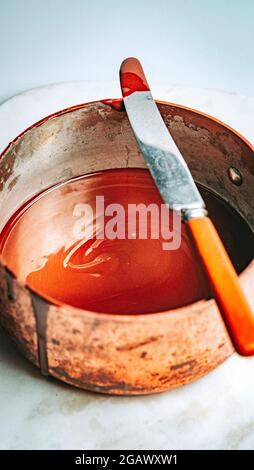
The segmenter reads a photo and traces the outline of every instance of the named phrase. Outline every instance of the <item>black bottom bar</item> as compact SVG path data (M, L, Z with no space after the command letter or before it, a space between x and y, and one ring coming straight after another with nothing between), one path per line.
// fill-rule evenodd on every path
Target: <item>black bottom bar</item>
M93 451L89 450L55 451L42 450L36 451L32 450L16 451L7 451L1 450L0 455L1 463L6 462L10 466L16 466L32 464L34 466L39 467L47 465L64 466L68 468L77 468L84 467L88 470L93 468L110 470L116 468L123 468L136 465L141 466L155 466L177 467L194 465L197 467L207 464L215 467L220 464L239 465L249 464L253 466L254 456L254 450L244 451L200 451L176 450L160 451L156 450L124 451Z

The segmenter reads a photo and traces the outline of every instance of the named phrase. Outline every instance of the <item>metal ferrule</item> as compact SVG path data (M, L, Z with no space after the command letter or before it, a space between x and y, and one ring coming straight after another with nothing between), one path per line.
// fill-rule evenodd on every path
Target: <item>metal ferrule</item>
M208 213L205 207L201 208L183 209L182 212L182 218L184 222L187 222L192 219L205 217L209 214Z

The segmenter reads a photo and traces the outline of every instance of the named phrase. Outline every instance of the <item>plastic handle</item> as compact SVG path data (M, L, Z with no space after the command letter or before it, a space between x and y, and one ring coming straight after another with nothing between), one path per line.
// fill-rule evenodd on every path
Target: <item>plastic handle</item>
M201 218L194 218L188 221L187 225L191 234L209 279L216 300L233 343L238 353L245 356L249 356L254 354L254 315L241 288L238 277L219 236L211 220L206 216Z

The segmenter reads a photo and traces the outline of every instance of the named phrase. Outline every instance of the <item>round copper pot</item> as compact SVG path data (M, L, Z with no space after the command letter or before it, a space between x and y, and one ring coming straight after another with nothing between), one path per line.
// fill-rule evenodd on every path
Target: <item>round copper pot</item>
M202 301L179 309L152 314L122 315L96 313L66 306L60 307L37 295L17 280L2 262L0 266L0 323L15 342L26 358L47 374L81 388L113 394L143 394L159 392L193 381L216 367L233 353L233 349L214 300ZM145 163L139 151L128 122L126 114L118 103L109 101L89 103L59 112L34 125L13 141L3 153L0 160L0 230L21 204L43 189L74 176L110 168L145 167ZM254 231L254 198L251 191L254 186L254 151L250 144L234 131L215 119L190 109L159 101L158 106L165 121L189 166L196 181L215 193L236 209ZM241 283L250 303L254 309L254 260L240 276ZM242 176L242 183L239 187L230 180L228 172L231 167L238 169Z

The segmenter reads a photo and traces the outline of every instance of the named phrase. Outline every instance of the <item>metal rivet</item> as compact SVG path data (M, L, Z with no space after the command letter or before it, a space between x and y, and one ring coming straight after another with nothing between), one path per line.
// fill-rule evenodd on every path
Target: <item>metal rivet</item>
M228 170L228 175L231 182L237 186L240 186L242 184L243 180L242 176L239 170L234 167L230 167Z

